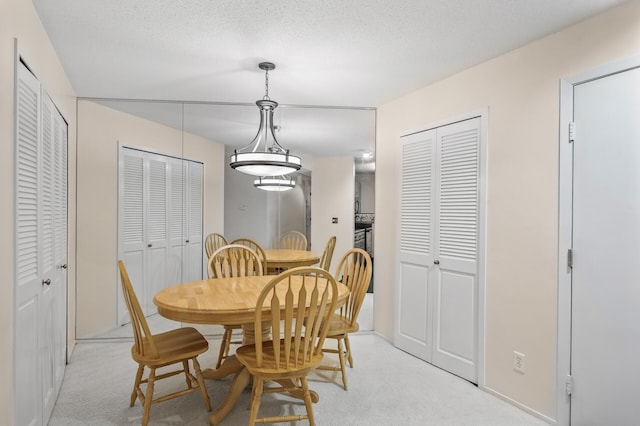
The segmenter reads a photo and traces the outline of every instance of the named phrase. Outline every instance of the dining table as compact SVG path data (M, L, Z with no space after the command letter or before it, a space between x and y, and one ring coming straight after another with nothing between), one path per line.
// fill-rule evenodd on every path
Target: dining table
M273 269L287 269L302 266L309 266L317 264L320 260L320 256L316 252L305 250L283 249L265 249L264 251L266 259L266 262L270 270Z
M262 290L275 276L271 275L206 279L178 284L160 290L153 299L159 314L166 318L184 323L231 325L243 324L243 344L254 343L258 332L262 341L271 339L269 327L265 326L257 332L254 328L255 311L257 300ZM247 369L236 359L235 355L230 355L218 369L205 368L202 375L206 379L220 379L234 375L228 394L222 404L211 413L209 420L210 425L218 425L234 406L243 391L250 383L251 377ZM337 306L344 305L350 290L342 283L338 283ZM270 321L270 307L265 304L262 315L265 321ZM312 402L317 402L319 398L316 392L311 391ZM292 392L292 396L302 398L302 395ZM303 277L293 278L301 281Z

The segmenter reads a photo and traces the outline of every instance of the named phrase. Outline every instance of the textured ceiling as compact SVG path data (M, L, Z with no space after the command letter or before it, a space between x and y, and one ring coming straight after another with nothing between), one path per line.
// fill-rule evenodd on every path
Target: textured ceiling
M272 1L248 0L34 0L34 4L78 95L82 97L177 100L243 103L252 103L264 94L264 74L256 66L267 59L278 66L270 75L270 96L281 104L327 106L375 107L425 85L523 45L623 2L619 0L283 0ZM219 141L231 145L250 140L257 129L258 109L254 107L254 120L239 137ZM351 142L323 133L324 148L343 149ZM334 115L316 126L328 129L339 126ZM233 130L233 123L246 120L241 118L221 120ZM317 120L335 110L317 109ZM284 145L287 125L284 111L282 119ZM368 143L373 143L373 126L369 126ZM307 147L316 143L303 140ZM354 145L352 151L364 149Z

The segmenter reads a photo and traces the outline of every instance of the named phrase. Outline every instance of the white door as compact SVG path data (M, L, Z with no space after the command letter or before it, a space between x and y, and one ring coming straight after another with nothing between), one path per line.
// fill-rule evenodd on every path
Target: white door
M167 224L168 214L168 170L167 157L159 155L147 155L145 165L148 169L145 175L145 192L147 200L146 215L146 274L145 298L143 299L144 309L147 314L156 312L155 306L152 302L153 295L170 284L167 278L168 234Z
M396 329L394 342L396 346L422 359L431 362L432 335L429 331L430 321L430 298L434 273L434 252L433 237L435 233L434 224L433 194L435 193L434 164L435 160L436 130L430 130L401 138L401 195L400 218L399 274L397 282L397 312Z
M480 213L480 118L474 118L403 137L402 145L399 269L397 296L397 313L395 344L402 349L468 380L477 383L478 329L478 296Z
M19 64L17 68L16 105L16 243L15 258L16 264L15 299L15 352L14 357L16 425L38 425L47 423L60 388L66 362L66 217L66 177L67 133L66 124L47 94L41 88L37 80L24 65Z
M147 267L146 252L145 218L144 165L144 153L136 150L121 148L119 160L119 207L118 217L119 223L118 238L119 254L118 259L123 261L127 268L134 290L141 301L143 310L147 315L144 300L146 300L144 284L146 280ZM130 321L121 291L121 287L118 280L117 284L118 292L118 324L124 324Z
M187 253L186 260L186 281L200 280L203 276L203 261L204 257L203 234L203 164L198 162L187 161L187 191L186 210L188 218L186 232L187 237L186 242Z
M170 197L171 203L169 211L169 246L168 273L170 284L202 279L204 270L203 225L203 183L204 176L202 163L173 158L169 162Z
M169 163L170 197L169 222L169 241L168 276L171 284L185 282L183 259L185 258L186 212L185 184L186 166L183 160L175 158L170 158Z
M574 105L575 141L573 145L574 166L573 197L573 247L571 341L571 374L573 381L570 416L572 425L590 424L635 425L640 417L639 391L640 369L636 363L640 357L640 286L636 267L640 256L640 68L574 86Z
M156 313L153 297L160 290L174 284L202 278L203 264L202 246L203 164L121 146L120 151L119 177L118 256L125 263L145 316ZM118 323L124 324L129 322L129 315L122 298L120 284L118 280Z
M41 289L40 314L41 315L40 328L39 349L48 355L42 357L42 395L44 417L49 418L55 403L54 395L56 370L55 366L54 345L56 318L55 306L56 300L56 281L54 251L54 196L54 182L55 178L54 169L55 164L54 153L54 142L56 130L54 126L56 110L48 95L42 94L41 146L39 207L40 233L38 240L40 247L40 270L44 285Z
M477 373L478 279L479 225L479 185L480 119L476 118L449 125L437 129L437 149L436 218L434 241L437 242L434 261L435 267L433 319L433 364L473 382L477 382Z
M68 294L67 289L68 266L67 254L68 250L67 231L67 208L67 187L68 125L60 113L56 110L54 116L54 203L54 266L55 270L54 279L55 300L54 337L54 381L56 389L60 389L64 375L67 355L67 298Z
M15 385L16 423L20 425L42 425L42 385L39 342L41 321L40 317L43 281L39 261L39 207L38 203L40 172L39 162L40 150L40 86L37 80L21 63L18 70L16 105L16 248L15 317L16 324L15 337L15 364L14 373L16 378Z

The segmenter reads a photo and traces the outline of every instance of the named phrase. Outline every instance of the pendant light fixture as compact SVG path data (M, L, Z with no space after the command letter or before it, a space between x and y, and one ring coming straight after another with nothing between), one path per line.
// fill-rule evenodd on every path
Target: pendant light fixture
M259 68L265 71L265 93L264 98L255 102L260 111L260 124L258 132L252 142L245 147L234 151L230 158L230 167L244 173L256 176L279 176L294 172L301 168L301 157L290 155L289 150L282 147L276 139L273 124L273 113L278 103L269 99L268 86L268 72L276 68L274 64L269 62L263 62L259 64Z
M254 180L254 187L260 189L268 191L276 191L280 192L289 190L295 188L295 181L292 179L285 176L281 176L277 177L261 177L258 179Z

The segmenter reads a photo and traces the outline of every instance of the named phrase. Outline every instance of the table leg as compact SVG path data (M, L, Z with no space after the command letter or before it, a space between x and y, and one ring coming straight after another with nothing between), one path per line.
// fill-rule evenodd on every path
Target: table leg
M235 355L231 355L226 358L218 369L207 368L202 371L203 377L206 379L220 380L238 372L242 367L241 363L236 359ZM256 336L254 324L252 323L243 325L243 345L255 343L255 336ZM264 322L261 332L261 337L263 341L270 340L270 322Z
M238 373L243 367L241 363L236 359L235 355L231 355L225 359L221 365L218 369L207 368L202 371L202 376L206 379L220 380L234 374Z
M242 368L236 375L233 380L228 394L222 404L209 416L209 425L215 425L219 424L234 406L242 392L249 384L251 380L251 376L249 372L246 368Z
M243 332L243 345L251 344L255 343L256 339L256 333L254 323L248 324L242 324ZM267 341L271 339L271 333L270 322L262 322L261 335L261 341Z

